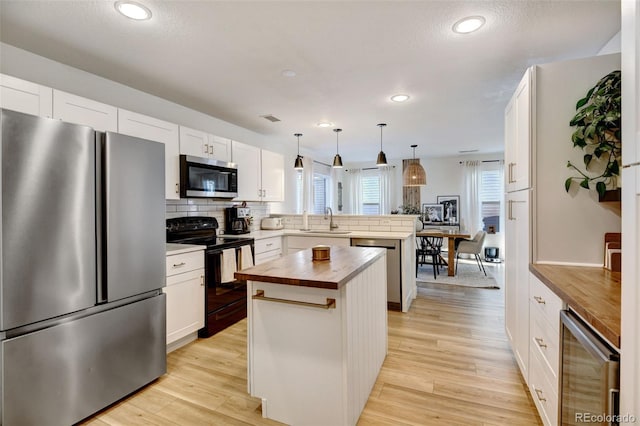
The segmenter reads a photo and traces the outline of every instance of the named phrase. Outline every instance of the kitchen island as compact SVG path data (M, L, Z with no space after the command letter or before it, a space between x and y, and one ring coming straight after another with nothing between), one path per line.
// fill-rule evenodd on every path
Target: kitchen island
M331 246L331 260L312 261L312 249L303 250L236 273L236 278L247 280L248 314L248 387L251 395L262 399L262 416L289 424L352 425L356 423L373 387L387 352L386 250L379 248L367 248Z

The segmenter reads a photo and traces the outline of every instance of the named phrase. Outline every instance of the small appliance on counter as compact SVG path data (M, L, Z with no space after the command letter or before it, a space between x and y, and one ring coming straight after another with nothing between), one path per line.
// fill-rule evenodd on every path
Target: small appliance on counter
M277 230L285 228L283 222L282 218L279 218L269 217L267 218L263 218L261 222L261 229L264 230Z
M249 225L249 219L251 215L250 208L233 206L234 207L225 208L225 234L245 234L250 232Z

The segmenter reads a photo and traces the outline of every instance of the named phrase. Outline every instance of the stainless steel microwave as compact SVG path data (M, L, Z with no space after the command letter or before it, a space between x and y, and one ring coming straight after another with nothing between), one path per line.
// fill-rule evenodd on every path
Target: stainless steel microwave
M195 197L216 198L222 198L229 199L237 197L238 170L235 164L212 159L184 155L180 155L180 194L181 198Z

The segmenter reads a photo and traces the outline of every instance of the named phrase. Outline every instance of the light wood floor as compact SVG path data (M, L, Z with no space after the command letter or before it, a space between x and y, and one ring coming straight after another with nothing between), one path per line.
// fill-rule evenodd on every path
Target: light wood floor
M542 425L512 355L504 330L504 289L501 266L493 266L502 289L498 290L459 287L435 284L421 289L408 314L389 312L389 337L388 354L376 383L359 421L360 425ZM198 340L168 355L168 373L142 390L87 420L87 425L274 425L279 423L261 418L260 400L248 396L246 380L246 319L211 338Z

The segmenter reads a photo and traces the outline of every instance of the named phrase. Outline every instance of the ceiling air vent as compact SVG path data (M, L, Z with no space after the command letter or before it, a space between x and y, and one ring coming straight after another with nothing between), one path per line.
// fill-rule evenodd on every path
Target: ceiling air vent
M277 122L282 121L276 117L272 115L261 115L260 117L264 118L269 121L273 122Z
M461 154L467 153L471 153L478 152L478 149L473 149L469 150L463 150L457 151Z

